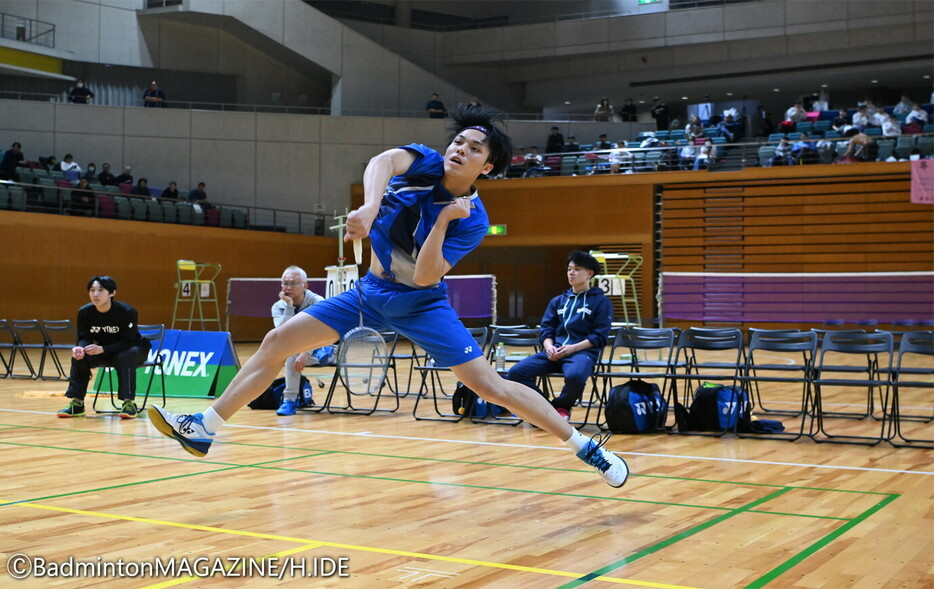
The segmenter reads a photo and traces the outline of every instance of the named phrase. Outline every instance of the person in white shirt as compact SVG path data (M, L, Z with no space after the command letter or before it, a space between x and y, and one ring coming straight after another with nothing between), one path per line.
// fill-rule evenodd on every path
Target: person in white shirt
M711 162L715 161L717 157L717 153L716 146L713 145L711 139L708 138L700 149L700 150L694 162L693 170L699 170L703 166L709 170Z
M65 155L64 160L61 162L59 167L62 172L68 172L73 171L79 174L83 171L81 167L74 161L73 155L70 153Z
M859 109L852 117L852 125L862 130L871 124L871 116L868 111L867 107L864 105L859 107Z
M807 115L803 108L803 103L799 100L791 107L786 110L785 116L785 120L791 121L797 123L806 120Z
M906 116L905 123L906 126L911 125L917 125L923 127L928 118L927 112L922 109L917 103L914 103L911 112Z
M826 93L821 92L817 100L813 102L811 107L812 111L816 111L821 112L829 110L829 104Z
M901 135L901 126L893 115L887 115L886 119L881 126L883 136L888 137L896 137Z
M902 95L900 102L896 104L893 110L893 114L903 114L907 115L912 110L913 102L906 95Z

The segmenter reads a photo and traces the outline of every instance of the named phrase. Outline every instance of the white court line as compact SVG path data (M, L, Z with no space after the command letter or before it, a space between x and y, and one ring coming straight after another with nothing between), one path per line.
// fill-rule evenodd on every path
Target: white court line
M344 436L431 442L527 449L569 451L568 447L527 445L467 440L459 440L365 433L340 432L295 428L226 424L226 427L272 431L282 431L328 435L333 436ZM815 464L713 457L686 455L673 455L653 453L629 452L614 450L616 454L657 458L671 458L732 463L789 466L807 468L903 474L934 475L934 471L903 470ZM46 415L55 415L55 413L37 411L0 408L0 411Z

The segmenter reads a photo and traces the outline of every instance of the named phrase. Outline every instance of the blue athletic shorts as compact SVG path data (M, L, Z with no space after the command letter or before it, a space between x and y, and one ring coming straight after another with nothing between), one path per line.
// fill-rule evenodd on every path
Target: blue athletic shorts
M368 273L357 282L355 288L308 307L304 312L318 319L342 335L360 324L358 288L363 297L363 325L379 331L392 330L415 343L429 354L438 366L445 367L456 366L481 356L482 352L473 336L468 332L447 300L447 287L445 283L430 289L415 289L399 283L388 282Z

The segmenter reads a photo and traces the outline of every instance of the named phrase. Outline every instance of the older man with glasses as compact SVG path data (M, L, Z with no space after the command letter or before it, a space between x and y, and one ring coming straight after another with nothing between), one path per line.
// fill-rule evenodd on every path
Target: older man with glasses
M312 305L325 299L308 289L306 272L300 267L290 266L283 272L279 300L272 307L271 311L275 327L279 327L283 323ZM335 351L332 346L325 346L312 351L306 351L289 357L284 361L285 385L282 401L276 415L285 416L295 415L300 388L301 374L305 366L330 365L334 363Z

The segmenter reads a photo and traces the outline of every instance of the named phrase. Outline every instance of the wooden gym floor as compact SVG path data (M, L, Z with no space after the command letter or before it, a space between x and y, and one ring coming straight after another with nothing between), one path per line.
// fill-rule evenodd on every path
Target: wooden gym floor
M305 413L290 417L246 409L235 416L205 459L195 459L156 432L144 418L127 421L101 415L64 421L53 415L63 404L64 381L0 380L0 587L345 587L350 588L453 587L498 588L619 587L934 588L933 466L931 450L825 444L666 435L614 436L607 445L627 460L634 474L622 489L611 489L551 437L531 427L416 421L411 416L413 396L403 399L400 412L366 417ZM30 577L14 585L10 577L23 570L24 558L61 568L58 578ZM158 556L164 564L175 558L176 575L118 577L114 569L121 560L127 575L147 570ZM64 570L69 558L112 567L92 576ZM208 401L170 398L167 406L177 413L202 410ZM910 397L906 391L903 405L931 414L930 394ZM878 429L878 421L851 421L840 428L869 435ZM327 573L341 562L349 575L302 578L298 574ZM859 394L827 398L827 405L858 404ZM798 392L774 389L769 397L792 402ZM233 569L232 575L197 576L219 566ZM929 424L912 426L921 437L934 438ZM255 350L255 345L239 345L241 361ZM246 562L252 573L233 566Z

